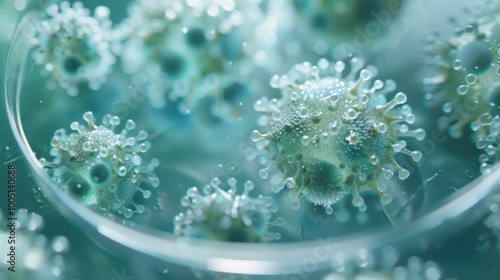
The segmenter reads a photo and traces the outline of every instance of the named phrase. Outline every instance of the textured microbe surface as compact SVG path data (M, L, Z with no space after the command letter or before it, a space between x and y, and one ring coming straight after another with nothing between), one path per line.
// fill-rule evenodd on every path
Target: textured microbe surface
M140 86L145 88L151 105L161 108L168 102L176 102L181 113L190 113L199 102L207 96L212 103L211 114L220 117L233 116L232 102L248 92L248 81L242 78L250 72L253 26L263 14L258 1L210 1L136 0L129 8L129 17L119 28L124 44L122 59L125 72L137 74Z
M152 192L159 184L159 180L153 171L159 164L158 159L153 159L149 162L145 162L140 154L147 152L151 145L147 140L148 134L142 130L134 137L126 135L136 126L134 121L128 119L122 132L115 133L115 127L120 124L120 119L115 116L107 115L103 117L101 126L96 124L92 112L87 112L82 116L88 125L73 122L70 127L74 132L67 134L65 129L60 129L55 132L51 142L52 147L50 153L53 157L51 163L42 157L40 161L58 188L66 192L74 194L82 204L95 207L107 215L117 214L129 219L135 212L143 213L146 207L140 203L151 196Z
M0 232L0 237L3 242L0 245L1 260L0 267L0 279L13 280L17 279L34 280L57 279L64 279L66 265L62 255L69 249L69 242L66 237L61 236L57 236L50 240L39 232L44 227L44 221L42 217L35 213L29 212L25 209L20 209L14 213L6 212L8 217L3 216L0 210L0 223L2 226ZM11 255L14 255L14 261L10 263L11 259ZM15 251L11 251L11 246L15 246ZM8 270L12 266L15 272ZM14 243L7 242L8 240L16 242ZM7 217L17 219L7 219Z
M271 222L272 214L278 210L271 197L265 197L261 195L254 197L250 197L249 193L254 187L254 183L248 180L244 184L244 189L241 194L237 194L237 182L235 178L229 178L225 185L230 189L226 191L221 188L223 184L219 178L214 178L200 190L196 187L188 189L187 194L181 199L181 204L186 210L174 217L174 234L181 235L201 239L235 242L252 242L250 243L269 241L275 239L280 239L280 234L271 232L268 229L273 226L280 226L284 223L280 217Z
M362 211L366 211L366 205L360 193L366 190L372 190L380 194L382 204L388 204L392 198L386 192L386 185L378 181L382 174L387 178L391 178L394 172L387 166L394 166L397 170L399 179L404 180L409 177L410 172L399 165L394 158L395 153L407 154L415 161L419 161L422 156L421 152L407 150L405 138L415 138L421 140L426 136L423 129L411 130L408 125L413 123L415 119L410 106L406 104L407 96L399 91L391 101L386 101L385 94L394 91L396 87L394 80L374 80L377 70L373 67L363 68L364 62L354 56L347 65L343 61L332 62L322 59L315 66L307 62L295 65L286 75L272 77L270 83L272 87L281 90L282 95L280 99L269 99L265 97L255 103L255 110L265 113L258 122L264 127L264 132L253 131L251 137L256 144L257 153L262 155L261 162L265 167L259 171L260 178L269 178L269 172L275 168L279 171L272 176L273 190L278 192L285 188L290 188L290 207L297 210L300 206L299 199L304 196L313 204L324 206L329 214L333 213L332 205L352 191L354 198L352 203Z
M360 250L354 260L348 261L344 259L343 255L339 254L333 257L332 263L334 271L322 279L324 280L371 279L404 280L436 280L443 279L441 268L434 261L423 261L417 257L413 256L408 259L406 264L399 264L399 258L397 252L390 247L386 247L378 260L376 255L364 249Z
M46 10L46 15L36 25L36 35L30 40L34 47L33 56L35 63L42 66L45 73L49 73L58 82L60 86L66 89L68 94L73 96L78 94L80 85L85 84L91 89L96 90L104 83L116 60L112 50L114 43L114 38L109 18L109 9L103 6L96 7L94 15L79 2L70 3L65 1L58 5L54 4L49 6Z
M497 109L500 99L500 8L491 7L491 11L497 11L484 16L480 16L469 24L457 30L455 35L446 40L437 36L431 36L428 48L430 56L428 71L423 81L426 91L425 100L430 106L437 105L442 105L443 116L439 118L438 125L442 128L448 128L450 136L457 138L461 137L470 124L486 113L498 114Z

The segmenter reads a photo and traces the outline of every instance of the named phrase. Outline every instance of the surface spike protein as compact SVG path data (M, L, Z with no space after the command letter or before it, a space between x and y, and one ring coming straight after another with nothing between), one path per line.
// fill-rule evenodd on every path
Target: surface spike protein
M59 82L60 86L66 89L68 94L72 96L77 95L81 84L85 84L96 91L106 80L107 75L111 73L115 58L111 50L114 44L114 37L109 18L109 9L103 6L97 7L92 17L89 10L83 7L82 2L76 2L72 5L65 1L57 5L50 5L46 10L46 18L37 23L35 36L31 41L34 46L33 56L35 63L44 67L44 71L48 72Z
M459 30L447 42L435 36L430 37L429 51L431 56L427 73L431 73L423 81L426 92L425 99L429 106L442 104L443 116L439 118L438 125L442 128L449 128L449 135L455 138L461 137L465 129L473 122L477 121L482 114L487 113L499 104L500 96L500 9L496 6L496 14L488 12L489 16L479 16L476 21Z
M67 134L64 129L57 130L52 138L50 154L55 158L50 162L41 157L40 161L56 185L64 191L76 195L82 204L95 207L107 215L116 213L130 219L134 212L143 213L146 207L139 202L150 197L153 191L159 184L159 180L154 173L154 169L160 164L156 158L147 164L139 154L147 152L151 145L146 132L141 130L136 137L127 137L128 132L135 128L135 122L131 120L127 121L123 130L118 133L114 132L116 126L120 124L120 120L117 116L105 115L101 125L96 125L92 112L86 112L83 116L87 126L74 121L70 126L76 133ZM137 194L142 194L138 198Z
M235 0L225 1L207 1L137 0L129 7L129 17L119 28L124 44L122 59L125 72L136 74L138 85L146 89L151 105L158 108L163 108L167 102L177 102L179 111L186 114L191 112L201 100L208 97L212 103L211 112L214 116L234 118L237 114L234 110L235 103L242 99L249 90L248 79L241 79L250 73L253 50L257 46L253 43L254 27L263 15L259 5L260 0L244 1Z
M180 204L188 210L177 215L174 220L174 233L178 235L183 235L196 238L203 239L234 242L261 242L276 239L280 239L280 234L270 232L269 228L273 226L279 226L283 225L283 219L278 217L275 221L271 221L272 214L278 210L271 197L265 197L261 195L255 198L250 197L249 193L254 187L253 182L247 180L244 184L244 190L242 194L237 194L237 182L235 178L229 178L227 182L229 189L227 192L221 188L222 182L217 178L213 178L208 185L203 186L202 194L197 187L190 188L182 199Z
M255 109L266 114L260 121L267 131L263 133L256 130L252 132L251 138L256 144L256 148L266 155L260 159L265 167L258 172L263 179L267 178L271 170L277 167L279 172L272 176L279 182L273 185L274 192L278 192L285 188L292 189L290 207L297 210L300 206L299 199L304 196L313 204L325 206L327 214L334 212L331 206L351 191L354 195L353 204L362 211L366 211L366 206L360 193L366 190L372 190L380 194L382 205L391 202L391 196L385 192L387 186L379 181L380 175L384 174L386 178L391 178L394 174L386 165L395 166L402 181L411 175L394 160L395 153L407 154L415 161L419 161L422 156L421 152L407 150L405 141L400 139L407 137L421 140L426 136L423 129L410 130L408 125L416 121L410 106L405 104L407 96L399 91L392 100L386 102L385 94L394 91L396 86L392 80L382 81L373 79L377 71L373 66L363 69L363 62L355 57L350 60L350 66L340 61L332 63L323 58L315 66L307 62L295 65L286 75L271 77L271 86L281 90L283 96L279 99L271 99L263 98L255 103Z

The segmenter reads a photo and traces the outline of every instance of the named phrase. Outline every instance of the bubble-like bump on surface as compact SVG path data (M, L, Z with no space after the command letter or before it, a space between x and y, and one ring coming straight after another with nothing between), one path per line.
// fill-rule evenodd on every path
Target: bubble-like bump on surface
M385 193L385 188L378 188L380 176L392 177L393 172L384 166L392 166L396 169L401 180L407 179L410 175L409 171L399 166L394 157L397 152L410 156L415 162L421 160L423 154L419 151L409 151L403 139L412 138L423 141L426 132L422 129L412 129L408 126L416 120L410 106L405 103L407 99L405 94L400 92L394 95L393 99L386 101L386 96L396 89L395 83L389 80L385 82L375 80L377 70L373 66L369 70L363 69L363 61L352 57L349 67L345 67L344 62L330 62L336 67L327 67L324 58L315 66L307 62L295 65L289 72L282 76L273 76L269 85L281 89L282 97L271 99L263 98L256 102L255 109L268 117L260 124L264 128L252 132L251 139L266 160L261 162L264 166L258 174L264 179L270 178L275 182L282 182L273 187L274 191L291 190L289 204L292 209L298 209L300 198L304 197L311 203L325 207L327 212L332 213L331 206L349 193L353 193L353 205L363 212L367 208L360 194L365 191L372 190L380 194L382 203L390 203L390 196ZM276 111L280 112L277 119ZM282 82L284 76L287 82Z
M58 188L75 196L82 204L93 207L106 215L116 214L129 218L136 212L140 213L144 212L144 206L134 201L135 193L141 193L144 198L150 197L153 190L160 184L154 170L158 165L158 160L154 159L147 163L141 154L146 153L151 145L147 140L147 132L141 131L134 137L127 134L135 127L135 123L129 119L125 124L124 129L119 132L115 132L115 127L120 124L120 120L117 116L107 115L103 117L101 125L96 124L93 113L89 111L83 114L83 118L88 125L73 122L70 126L74 132L68 134L64 129L57 130L51 142L52 147L50 153L54 157L51 163L45 159L39 159L42 165Z

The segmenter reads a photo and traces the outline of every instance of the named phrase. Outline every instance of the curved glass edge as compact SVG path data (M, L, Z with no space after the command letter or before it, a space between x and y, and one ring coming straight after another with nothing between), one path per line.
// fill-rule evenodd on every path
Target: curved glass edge
M188 239L164 232L148 229L137 230L117 223L80 204L54 187L50 178L43 169L34 154L24 133L20 112L20 101L25 62L29 54L29 39L35 31L33 21L40 16L40 11L30 9L20 20L13 38L7 59L5 75L5 100L10 125L17 141L33 172L35 180L47 197L63 215L81 226L91 237L115 242L135 251L159 260L195 268L221 272L254 275L271 275L291 273L306 262L315 261L317 270L329 269L333 254L343 253L345 260L351 259L360 249L375 250L388 246L407 251L431 234L435 239L465 227L484 215L489 210L483 200L499 186L500 170L498 164L491 173L480 177L447 198L437 205L426 215L395 229L378 229L345 237L335 237L297 243L250 244L228 243Z

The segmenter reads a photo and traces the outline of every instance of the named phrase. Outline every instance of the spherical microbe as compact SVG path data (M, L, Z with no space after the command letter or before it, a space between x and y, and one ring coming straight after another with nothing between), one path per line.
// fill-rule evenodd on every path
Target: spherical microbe
M348 0L332 1L310 0L292 0L293 8L305 23L310 33L317 33L331 37L338 40L352 40L361 47L363 47L378 36L390 25L395 17L399 12L402 0L397 3L389 0Z
M128 132L135 128L135 122L131 120L127 121L123 130L115 134L115 127L120 124L120 120L117 116L107 115L103 117L101 125L96 125L92 112L86 112L83 116L87 126L74 121L70 126L76 133L67 134L64 129L57 130L52 138L50 154L54 157L51 163L41 157L40 161L57 186L64 191L73 194L85 205L95 207L107 215L116 214L129 218L134 212L141 213L145 212L145 206L136 201L135 195L141 192L144 199L150 198L152 191L159 185L159 181L153 170L159 165L157 158L146 163L140 154L148 151L151 145L147 140L148 134L141 130L136 137L127 137Z
M69 242L67 238L62 236L57 236L50 240L39 232L44 227L44 221L42 217L35 213L29 212L25 209L21 209L8 216L18 218L15 220L8 220L3 218L0 210L0 225L1 223L0 238L5 241L0 244L0 252L2 255L2 261L0 264L0 279L12 280L17 279L36 280L55 279L64 279L66 267L63 254L69 250Z
M478 16L477 20L456 31L455 35L446 41L436 36L430 37L428 51L430 52L426 76L423 80L423 86L426 91L425 100L429 106L441 105L444 114L438 119L439 127L448 129L450 136L457 138L461 137L467 127L485 113L490 113L493 107L498 106L498 85L500 81L500 20L488 12L488 16Z
M332 205L352 190L354 198L352 204L365 212L366 206L360 193L366 190L372 190L380 194L382 205L391 202L391 196L387 194L379 181L380 175L384 174L386 178L391 178L393 173L386 165L393 166L398 170L399 179L404 180L411 174L395 161L394 154L399 153L408 155L415 161L419 161L423 154L418 151L411 151L405 147L407 143L401 138L415 138L422 141L426 132L422 129L411 130L408 125L416 121L410 106L405 104L407 96L399 91L388 103L384 95L395 90L395 82L391 80L383 81L374 79L377 70L373 67L363 69L363 61L353 57L348 66L342 61L331 62L321 58L316 67L307 62L295 65L286 75L271 77L270 86L281 90L283 96L279 99L271 99L263 98L255 103L255 109L266 114L259 121L266 131L262 133L256 130L252 132L251 138L256 144L256 148L264 155L261 162L265 167L258 172L262 179L266 179L272 169L277 168L279 172L273 176L279 183L273 186L275 192L285 189L292 189L290 205L294 209L300 208L299 199L304 196L313 204L324 206L327 213L332 214Z
M106 80L107 75L112 71L112 67L116 60L112 50L113 45L117 42L111 28L111 22L109 18L109 9L103 6L96 7L93 17L89 10L83 7L82 3L76 2L72 5L65 1L57 5L53 4L47 8L45 17L36 24L36 34L31 41L34 47L33 56L35 63L42 66L44 72L49 73L71 96L78 95L79 85L86 84L90 89L97 90Z
M239 83L249 87L248 81L238 78L251 73L252 56L255 52L255 43L253 45L254 27L264 15L259 5L260 0L244 1L205 1L137 0L128 9L129 17L118 28L124 47L122 56L124 71L133 74L135 83L146 88L148 97L152 106L163 109L167 102L176 102L181 113L188 114L204 99L209 100L211 113L218 118L235 119L238 115L235 102L224 93Z
M275 221L271 221L272 213L277 212L277 205L274 204L272 198L260 195L254 198L250 197L249 193L254 187L253 182L247 180L244 184L244 190L242 194L237 194L237 182L235 178L229 178L227 182L229 189L227 192L221 188L222 182L217 178L213 178L208 185L204 186L202 191L195 187L188 189L187 194L181 199L181 205L187 209L175 217L174 222L174 233L178 235L188 236L193 238L233 242L249 242L253 243L267 241L275 239L280 239L280 234L270 232L269 228L273 226L279 226L283 225L283 220L279 217Z

